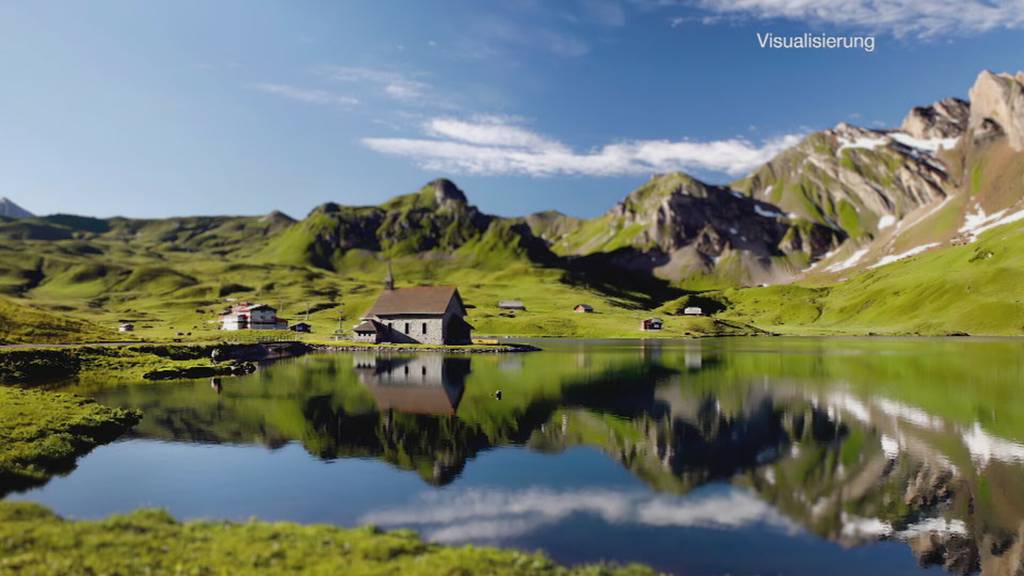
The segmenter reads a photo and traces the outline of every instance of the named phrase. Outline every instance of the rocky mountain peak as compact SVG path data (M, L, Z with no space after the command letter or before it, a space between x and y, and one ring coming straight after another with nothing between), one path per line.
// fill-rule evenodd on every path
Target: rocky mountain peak
M957 98L948 98L927 106L914 107L903 120L900 129L915 138L924 139L942 139L959 137L967 127L970 113L970 103Z
M708 187L702 182L682 172L677 171L668 173L653 175L649 181L629 194L612 209L611 213L621 215L627 213L649 213L674 196L686 196L704 198L708 196Z
M261 221L268 222L280 222L293 223L296 221L292 217L278 210L275 210L261 217Z
M34 216L33 214L18 205L6 197L0 197L0 216L11 218L30 218Z
M434 190L436 202L440 205L452 202L462 204L467 204L467 198L463 191L452 181L444 178L434 180L427 186L432 186Z
M1010 146L1017 151L1024 151L1024 73L1013 75L1004 73L998 74L985 70L980 73L970 92L971 105L968 125L976 140L981 136L988 138L997 135L1002 135L1006 137Z

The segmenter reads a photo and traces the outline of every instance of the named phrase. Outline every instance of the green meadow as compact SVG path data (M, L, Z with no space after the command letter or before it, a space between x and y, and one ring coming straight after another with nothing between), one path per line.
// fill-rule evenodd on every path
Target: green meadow
M0 573L191 574L333 574L372 575L406 574L430 576L438 574L556 576L641 576L655 573L641 566L588 565L569 568L558 565L540 554L472 546L448 547L423 542L413 531L384 532L372 527L344 529L331 526L257 522L179 522L161 510L143 510L98 521L72 521L62 519L41 506L28 503L0 502Z

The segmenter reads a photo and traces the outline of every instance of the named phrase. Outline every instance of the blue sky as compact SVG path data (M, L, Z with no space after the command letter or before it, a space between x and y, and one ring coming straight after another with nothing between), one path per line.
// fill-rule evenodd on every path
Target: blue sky
M255 2L226 0L217 2L0 2L0 193L33 212L144 217L203 214L262 214L277 208L299 218L319 203L370 204L413 190L437 176L452 177L485 212L512 216L551 208L587 218L602 212L657 170L678 167L714 183L732 180L805 133L846 121L870 127L895 127L910 107L950 96L964 97L981 68L1012 72L1022 67L1024 5L1018 0L847 0L841 10L828 0L588 0ZM756 33L876 34L876 50L770 50L758 46Z

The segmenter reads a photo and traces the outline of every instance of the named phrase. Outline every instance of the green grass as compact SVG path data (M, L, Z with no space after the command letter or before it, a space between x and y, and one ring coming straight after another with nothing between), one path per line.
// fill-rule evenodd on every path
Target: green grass
M720 296L730 303L723 317L778 332L794 334L909 334L938 335L962 332L979 335L1018 335L1024 332L1024 225L1017 223L988 231L975 243L938 250L858 274L846 282L824 287L787 286L723 291Z
M74 342L109 339L115 336L116 332L105 330L91 322L64 314L46 312L28 306L17 304L9 300L0 298L0 344Z
M30 384L35 385L72 380L82 384L101 384L106 385L141 382L145 373L157 370L215 366L210 359L214 343L189 345L141 345L115 346L93 345L19 348L0 350L0 384Z
M565 568L540 554L473 546L449 547L424 542L412 531L383 532L372 527L346 529L322 525L306 526L288 523L179 522L161 510L143 510L98 521L66 521L36 504L0 502L0 572L40 574L92 573L101 574L307 574L390 575L394 574L451 575L646 575L654 572L637 564L625 567L594 565Z
M5 387L0 387L0 495L8 491L42 483L52 475L70 470L76 458L99 444L112 440L139 421L139 412L109 408L75 395Z
M261 217L176 218L164 220L87 219L62 216L28 221L68 231L66 239L9 239L0 249L0 339L2 343L76 343L130 338L151 341L211 342L228 338L243 341L254 336L218 332L216 318L229 298L272 304L289 321L305 320L307 308L315 339L351 330L381 291L387 259L391 260L400 287L421 284L456 284L462 293L478 336L577 337L688 337L758 332L743 325L784 333L939 333L1024 334L1020 297L1015 284L1020 278L1021 235L994 231L977 245L940 251L858 275L847 282L822 288L727 289L744 281L748 264L739 258L725 258L713 275L684 278L676 286L636 273L615 273L599 262L574 268L556 257L517 220L491 219L460 202L437 203L431 186L379 206L350 208L326 203L297 224L282 215ZM848 202L825 206L817 193L822 175L807 167L808 172L775 174L776 191L793 186L808 205L789 209L812 211L817 219L837 217L852 235L864 234L876 217ZM563 253L612 249L637 241L638 225L609 228L604 218L567 225L552 250ZM962 206L953 201L942 213L904 234L899 241L915 247L956 226ZM730 307L717 318L685 318L671 303L690 293L709 291ZM685 175L667 175L643 186L627 200L636 210L647 210L675 187L689 183ZM666 320L665 330L654 334L639 331L641 319L658 315ZM497 309L498 300L521 299L529 311L509 313ZM120 319L133 320L136 331L127 337L115 331ZM574 314L571 309L578 303L592 304L596 314ZM775 265L799 270L807 263L789 260ZM746 181L750 190L770 175L766 172ZM973 251L979 247L994 257L980 262ZM777 160L786 169L789 156Z

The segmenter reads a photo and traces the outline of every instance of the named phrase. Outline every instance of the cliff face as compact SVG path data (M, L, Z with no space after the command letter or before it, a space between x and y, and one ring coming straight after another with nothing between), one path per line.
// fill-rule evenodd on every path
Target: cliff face
M970 113L970 103L957 98L948 98L928 106L915 107L908 114L901 125L900 130L915 138L922 139L934 139L957 138L966 130Z
M996 74L989 71L983 71L979 75L974 85L970 91L971 109L968 125L973 138L977 140L1004 136L1012 148L1018 152L1024 150L1024 71L1015 75L1005 74Z
M710 185L679 172L656 176L632 193L601 217L581 223L577 227L549 240L555 252L574 257L601 254L609 256L617 265L650 273L673 281L684 281L701 278L723 283L749 283L789 277L840 243L844 237L841 232L785 214L775 205L748 197L728 188Z

